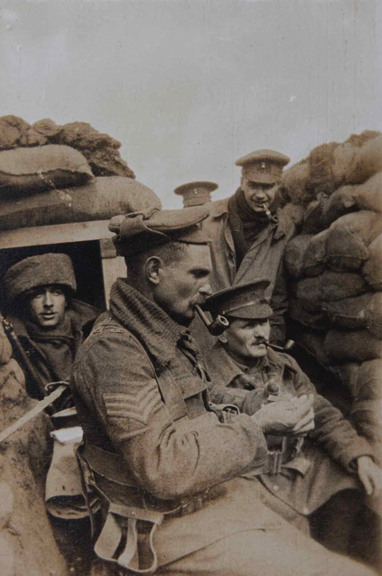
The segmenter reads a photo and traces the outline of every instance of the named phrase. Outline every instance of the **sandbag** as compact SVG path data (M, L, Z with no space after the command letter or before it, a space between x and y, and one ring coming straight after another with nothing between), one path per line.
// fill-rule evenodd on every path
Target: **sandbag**
M363 210L340 217L340 218L331 224L326 241L326 260L329 267L334 270L347 270L352 271L358 270L369 256L368 246L374 239L377 235L382 233L382 219L376 212Z
M375 292L372 296L367 307L365 311L366 322L366 326L368 330L374 337L382 339L382 292Z
M294 287L292 293L301 304L305 310L312 312L321 312L322 289L321 276L317 276L310 278L304 278L298 281Z
M302 306L307 310L313 312L317 312L321 311L323 303L355 297L369 291L369 286L362 276L358 274L347 272L339 272L325 271L319 276L301 279L291 286L291 294L301 301Z
M362 274L370 286L375 290L382 290L382 234L378 235L369 246L368 250L369 252L369 257L363 266L362 270Z
M305 161L304 161L294 165L283 172L281 182L282 187L285 189L292 203L300 205L307 205L314 196L306 190L305 185L309 175L309 164Z
M300 234L292 239L286 246L285 255L285 264L287 272L291 277L297 279L303 276L303 263L304 253L310 241L313 236L309 235Z
M317 276L323 272L325 267L326 249L326 239L328 235L328 230L325 230L313 236L308 244L303 257L303 265L304 275L309 277L312 276Z
M324 302L322 305L322 309L328 316L331 322L337 327L350 330L367 329L366 310L374 293L365 293L365 294L352 298L348 298L330 302Z
M346 183L351 184L360 184L365 182L369 178L378 172L382 171L382 135L365 142L357 152L354 158L351 168L347 174Z
M322 304L322 309L328 316L331 322L337 327L350 330L367 329L370 334L376 338L382 339L382 292L370 292L357 297L331 302L326 302Z
M294 223L296 227L299 227L303 221L304 215L305 210L303 206L295 204L289 202L285 205L284 205L277 210L277 214L282 220L288 219Z
M346 185L348 186L343 186L338 189L327 199L322 208L321 223L325 228L330 226L333 222L342 216L358 209L355 201L353 195L354 186Z
M359 209L372 210L381 213L382 211L382 172L379 172L367 180L364 184L354 187L352 194L356 204Z
M37 132L26 122L22 118L12 115L8 115L0 117L0 149L7 149L16 148L20 146L40 146L46 144L47 142L46 138Z
M306 310L302 304L301 300L294 298L290 298L288 304L288 313L290 317L294 320L298 321L301 325L315 330L323 330L327 329L329 325L326 317L321 311L315 312Z
M93 179L91 170L84 156L79 152L67 146L47 145L47 146L28 148L20 148L13 150L0 151L0 199L19 198L23 196L57 188L78 186L88 182Z
M306 209L304 217L302 232L305 234L316 234L320 232L323 228L322 221L322 215L323 205L327 197L319 193L319 197L310 202Z
M315 196L320 193L324 193L329 195L335 191L335 184L333 175L334 155L334 150L338 147L338 143L333 142L318 146L311 151L308 158L309 164L309 181L307 185L308 188L314 190Z
M0 230L8 230L17 228L65 223L108 219L115 215L161 207L161 202L153 191L139 182L128 177L99 177L87 186L52 191L27 197L18 202L10 201L0 201Z
M305 351L312 355L321 365L327 368L330 363L330 359L325 349L325 339L322 335L306 331L301 334L301 338L299 340L299 345L303 347Z
M341 362L363 362L378 358L382 358L382 340L375 338L366 330L352 331L348 331L330 330L325 337L324 349L329 358L336 363Z
M351 168L355 156L358 149L352 142L346 141L335 148L333 152L333 156L332 173L334 181L337 187L341 185L346 181L346 176Z
M354 398L354 390L356 390L359 371L362 364L353 362L346 363L335 365L330 365L329 369L351 393Z
M369 287L363 277L359 274L347 272L338 272L326 271L320 276L321 296L322 300L330 302L333 301L358 296L368 291Z

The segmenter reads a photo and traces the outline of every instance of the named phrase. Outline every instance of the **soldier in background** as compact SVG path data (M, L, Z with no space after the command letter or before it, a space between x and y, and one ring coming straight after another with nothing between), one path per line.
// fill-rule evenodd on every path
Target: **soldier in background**
M229 413L223 408L212 410L206 394L208 379L188 327L194 316L196 305L202 303L210 292L209 279L211 265L207 239L199 225L208 213L203 207L114 217L109 227L116 235L115 242L118 254L126 258L128 277L118 279L112 288L109 311L100 317L78 354L73 369L73 393L86 439L79 452L89 490L98 490L103 504L104 522L95 546L96 555L107 561L108 574L137 574L157 572L162 575L277 576L336 576L341 572L354 576L370 574L367 568L329 552L263 505L259 495L261 484L239 476L266 463L267 453L264 429L302 428L310 410L307 398L290 407L287 422L278 408L268 405L253 416Z
M211 193L219 187L216 183L205 181L196 181L194 182L186 183L182 185L175 188L174 193L183 197L183 207L185 208L202 205L206 204L211 202Z
M211 240L212 273L211 284L214 292L227 288L236 283L244 283L258 277L266 277L270 279L270 285L266 293L270 296L274 314L271 320L272 332L271 337L273 342L283 343L285 339L285 327L284 316L287 309L287 294L283 263L283 256L286 244L296 231L294 225L286 215L277 214L277 186L281 178L283 167L289 162L289 158L283 154L270 150L257 150L237 160L235 164L242 168L241 183L234 196L209 204L210 214L203 226L206 233Z

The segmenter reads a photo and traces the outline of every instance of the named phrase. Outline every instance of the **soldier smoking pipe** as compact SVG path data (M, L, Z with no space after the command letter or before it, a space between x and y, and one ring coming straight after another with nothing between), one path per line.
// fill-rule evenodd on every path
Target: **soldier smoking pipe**
M217 336L223 333L229 326L229 322L225 316L219 315L211 322L202 310L199 305L196 305L195 308L199 316L209 331L212 336Z
M259 339L258 342L263 344L267 347L279 352L287 352L294 346L295 342L294 340L290 339L287 340L285 346L280 346L273 344L272 344L264 339Z

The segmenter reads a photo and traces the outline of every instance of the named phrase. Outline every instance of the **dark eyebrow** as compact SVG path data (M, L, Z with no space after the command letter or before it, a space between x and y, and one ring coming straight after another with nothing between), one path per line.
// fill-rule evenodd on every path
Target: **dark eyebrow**
M207 275L211 273L211 269L210 268L202 267L195 267L190 270L191 273L198 275Z

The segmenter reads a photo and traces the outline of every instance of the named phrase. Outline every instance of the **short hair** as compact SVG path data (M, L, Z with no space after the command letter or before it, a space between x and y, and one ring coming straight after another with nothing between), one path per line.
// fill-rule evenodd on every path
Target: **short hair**
M142 269L144 262L149 258L155 256L162 259L165 264L168 265L172 262L175 263L180 260L186 251L188 244L174 241L175 242L168 242L136 254L134 257L124 257L128 272L128 278L136 278Z

